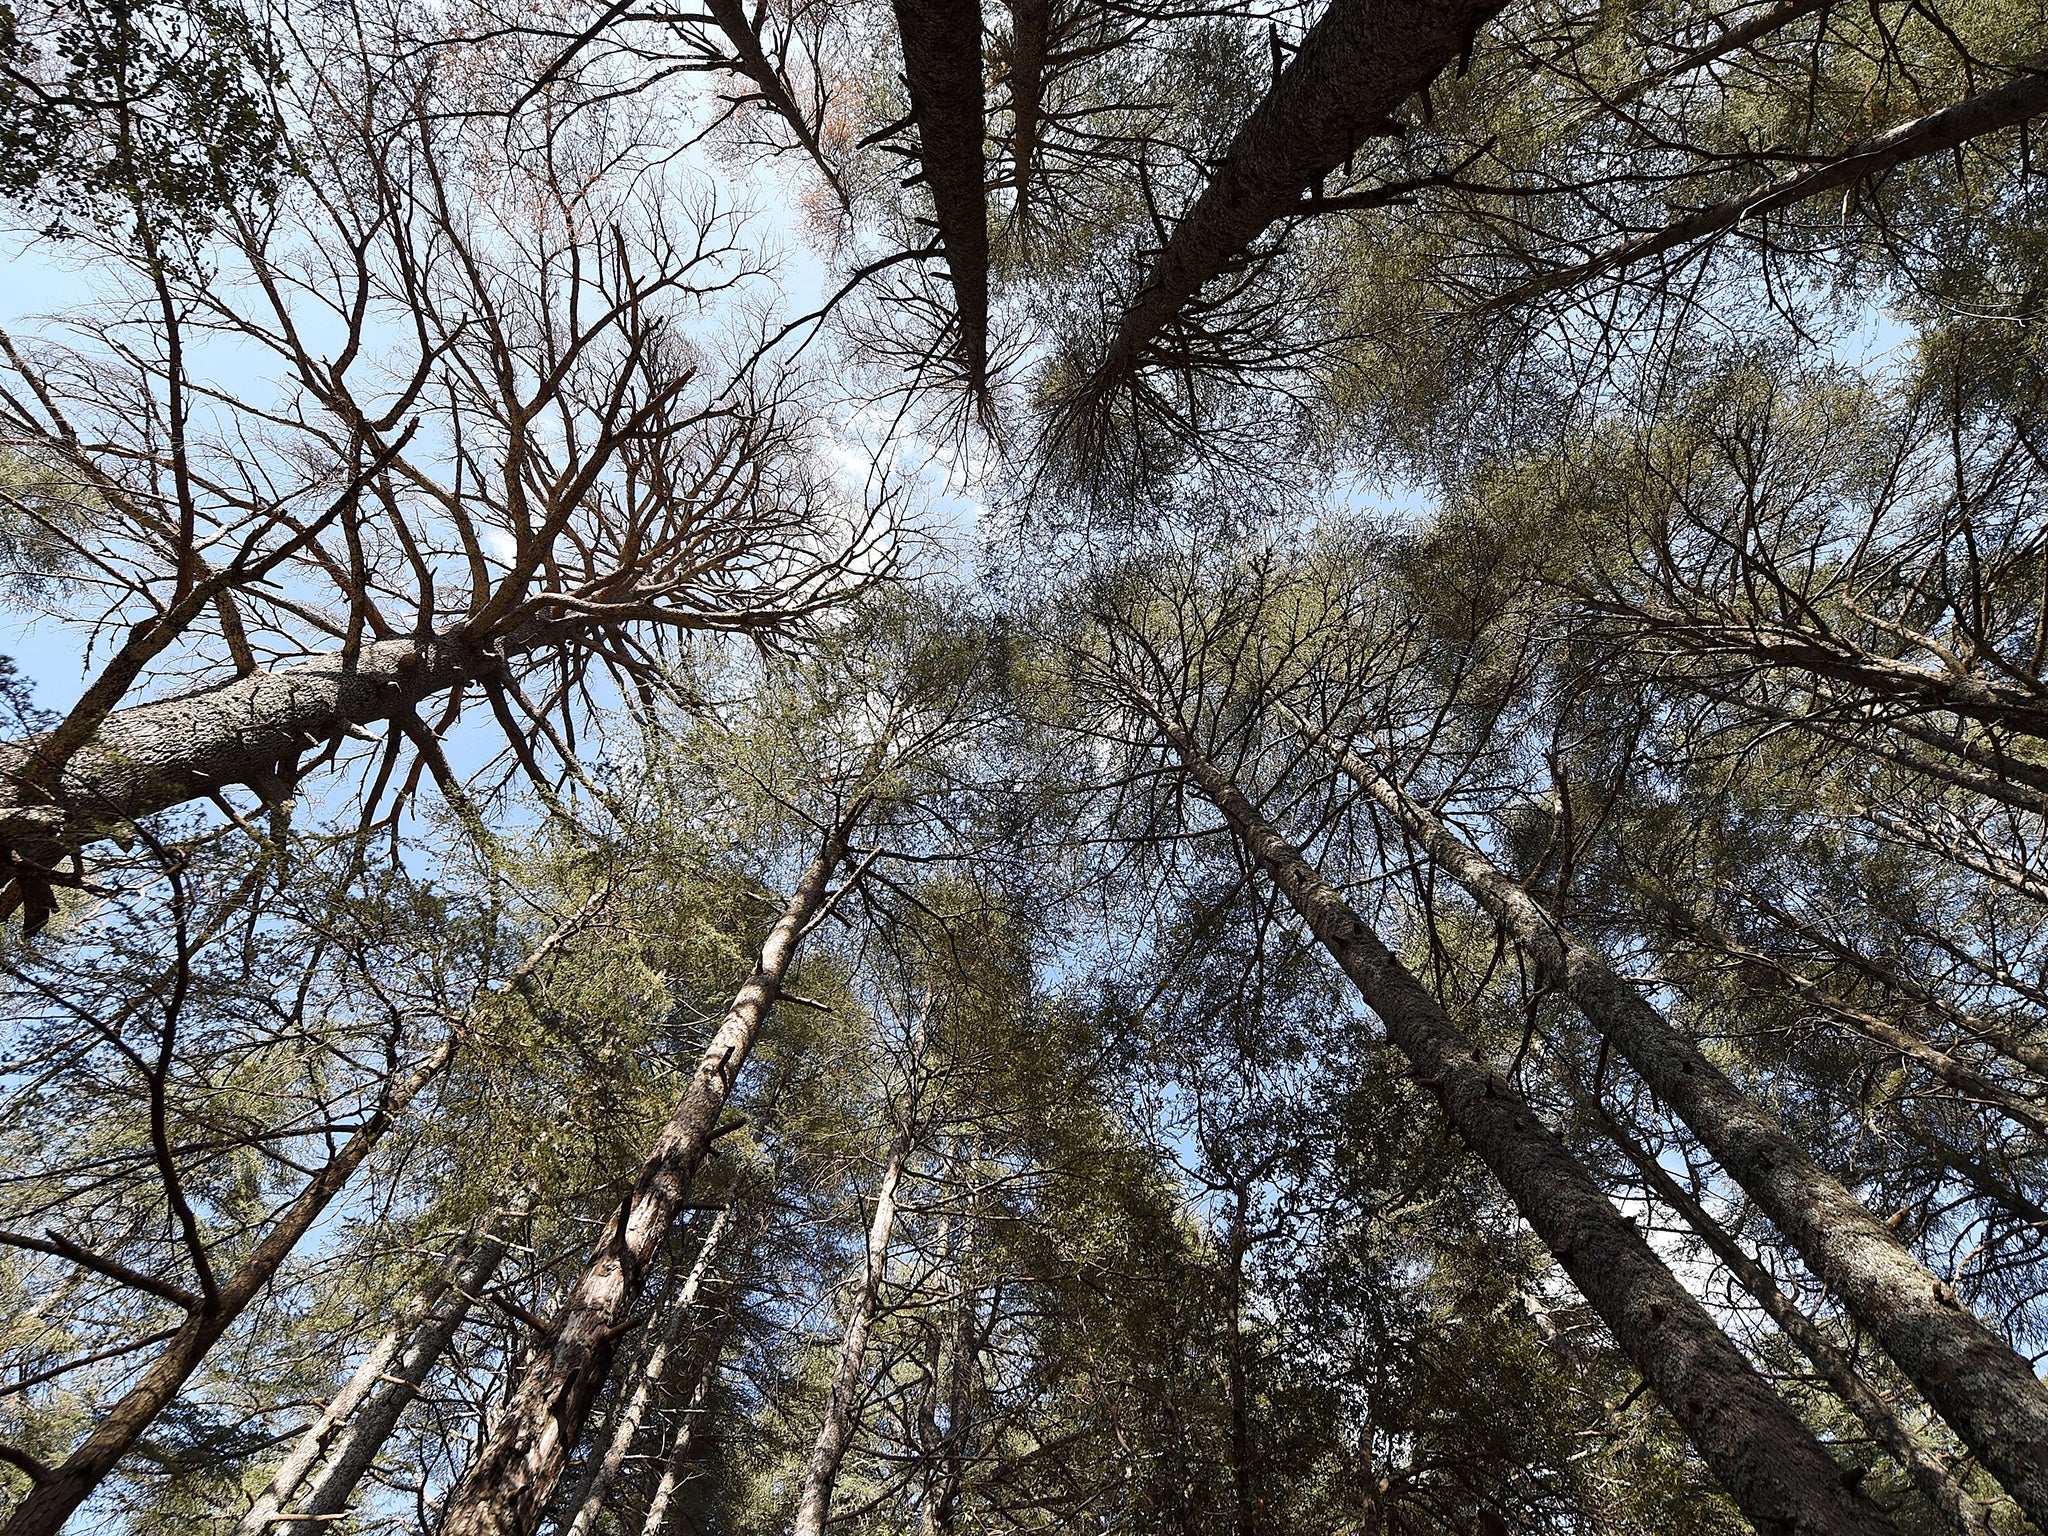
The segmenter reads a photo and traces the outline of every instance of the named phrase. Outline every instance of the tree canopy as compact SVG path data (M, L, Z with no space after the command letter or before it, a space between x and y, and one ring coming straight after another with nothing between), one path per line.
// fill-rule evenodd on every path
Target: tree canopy
M1100 1536L2017 1536L2048 1530L2048 192L2048 13L2039 0L1485 0L709 0L700 8L487 0L0 0L0 203L21 269L60 274L61 309L0 323L0 1531L0 1535Z

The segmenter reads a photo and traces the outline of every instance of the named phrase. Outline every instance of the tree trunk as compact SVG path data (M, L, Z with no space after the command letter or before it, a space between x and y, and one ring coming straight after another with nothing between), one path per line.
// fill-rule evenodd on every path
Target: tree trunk
M1296 724L1405 827L1430 857L1503 926L1532 963L1539 984L1567 995L1680 1118L1954 1427L1959 1435L2037 1524L2048 1520L2048 1393L2025 1360L1988 1329L1831 1175L1817 1165L1773 1119L1755 1107L1605 959L1561 926L1529 894L1360 757L1293 716Z
M891 1144L867 1236L862 1276L845 1327L832 1385L791 1529L791 1536L822 1536L839 1470L852 1436L855 1410L863 1384L863 1363L878 1304L895 1217L897 1192L913 1139L908 1105Z
M1012 23L1008 76L1011 123L1010 149L1014 190L1013 218L1018 240L1026 240L1045 83L1044 74L1053 0L1008 0Z
M1908 1475L1915 1487L1968 1536L1993 1536L1989 1506L1966 1492L1923 1440L1904 1421L1776 1282L1649 1152L1643 1149L1561 1063L1552 1062L1553 1075L1573 1100L1625 1154L1652 1188L1689 1226L1763 1308L1784 1335L1805 1355L1828 1385Z
M1304 196L1353 155L1371 133L1387 130L1396 111L1469 47L1479 28L1502 8L1501 0L1333 0L1230 145L1215 174L1166 243L1125 312L1098 368L1093 389L1098 398L1122 384L1143 361L1146 350L1205 285L1231 268L1266 229L1300 205Z
M732 1324L730 1319L712 1335L692 1385L687 1404L681 1413L643 1522L643 1536L661 1536L667 1526L671 1504L689 1457L698 1422L705 1411L705 1405L718 1373L726 1336Z
M333 1521L301 1518L339 1515L429 1374L446 1351L479 1294L489 1284L509 1250L513 1233L531 1204L523 1200L496 1217L423 1298L416 1318L388 1332L348 1383L301 1438L235 1531L235 1536L319 1536Z
M313 1178L216 1294L197 1308L137 1382L102 1418L96 1427L48 1477L37 1481L5 1527L4 1536L54 1536L176 1396L213 1346L259 1294L412 1099L452 1058L456 1038L453 1033L406 1081L398 1086Z
M1252 1471L1247 1382L1243 1351L1242 1311L1243 1305L1243 1271L1247 1248L1247 1192L1241 1188L1233 1191L1233 1210L1228 1232L1229 1291L1226 1342L1226 1372L1230 1427L1230 1448L1235 1536L1252 1536L1253 1514Z
M941 242L950 272L960 328L960 349L973 395L985 394L988 338L988 244L984 157L984 115L982 25L979 0L893 0L924 178L931 192Z
M537 1350L492 1435L450 1499L442 1536L531 1536L580 1437L591 1403L604 1385L617 1339L629 1327L650 1266L711 1144L721 1112L781 987L802 936L826 905L828 880L844 858L852 824L869 804L862 796L834 824L763 943L754 971L737 995L682 1096L638 1172L634 1184L555 1316L546 1346Z
M20 777L35 762L41 736L0 745L0 850L37 869L52 869L66 854L119 831L133 821L237 784L246 784L268 802L289 791L302 754L358 724L389 719L437 693L494 672L499 659L452 636L377 642L361 646L351 667L336 653L279 670L113 711L101 721L94 736L71 755L58 782L47 791L27 787Z
M661 1385L688 1316L695 1307L707 1274L730 1228L730 1207L717 1212L679 1295L671 1302L666 1326L659 1340L653 1345L613 1426L609 1443L579 1499L574 1500L575 1514L564 1529L564 1536L593 1536L613 1485L656 1393Z
M1386 1026L1389 1041L1412 1063L1419 1080L1438 1094L1453 1128L1501 1182L1527 1221L1604 1321L1741 1511L1767 1536L1801 1533L1883 1533L1892 1529L1880 1513L1845 1482L1840 1467L1602 1193L1571 1152L1506 1081L1486 1067L1434 997L1256 809L1224 771L1197 749L1187 732L1148 700L1147 706L1201 792L1222 812L1238 841L1274 881Z

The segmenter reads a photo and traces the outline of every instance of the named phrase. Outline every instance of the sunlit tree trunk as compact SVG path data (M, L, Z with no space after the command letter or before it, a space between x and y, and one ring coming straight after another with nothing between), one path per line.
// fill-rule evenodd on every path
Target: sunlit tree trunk
M829 880L844 859L853 824L869 802L857 799L834 823L763 943L755 966L702 1056L694 1075L637 1173L633 1186L551 1322L551 1337L525 1370L513 1397L480 1454L449 1501L443 1536L531 1536L567 1466L592 1404L605 1383L618 1337L632 1325L631 1312L661 1246L717 1131L717 1121L780 989L801 940L827 904Z
M316 1422L308 1428L236 1529L235 1536L319 1536L344 1511L356 1487L387 1442L403 1412L446 1351L479 1295L496 1275L530 1202L522 1201L495 1217L421 1302L416 1317L387 1333Z
M1796 1304L1754 1258L1692 1196L1652 1154L1640 1146L1560 1064L1553 1064L1556 1079L1631 1161L1645 1179L1738 1280L1785 1335L1815 1367L1820 1376L1909 1476L1915 1487L1970 1536L1992 1536L1989 1506L1965 1492L1930 1448L1864 1378L1852 1362Z
M823 1536L839 1471L855 1427L855 1411L864 1385L864 1361L871 1332L879 1309L880 1295L896 1215L898 1191L912 1143L912 1126L907 1107L890 1145L867 1234L862 1273L847 1319L829 1394L791 1529L792 1536Z
M731 1229L729 1206L716 1214L681 1291L671 1299L661 1336L653 1343L620 1406L604 1453L594 1464L585 1486L571 1503L575 1511L564 1527L565 1536L593 1536L615 1481L650 1406L661 1387L689 1317L697 1303L708 1272Z

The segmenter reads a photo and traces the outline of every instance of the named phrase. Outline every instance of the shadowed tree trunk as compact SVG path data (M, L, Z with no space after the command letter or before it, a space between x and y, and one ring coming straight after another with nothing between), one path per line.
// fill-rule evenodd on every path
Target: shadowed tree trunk
M1989 1506L1966 1492L1923 1440L1905 1422L1762 1267L1675 1179L1656 1158L1635 1141L1561 1063L1552 1061L1553 1076L1575 1102L1625 1154L1645 1179L1750 1293L1787 1338L1807 1357L1827 1384L1911 1478L1914 1485L1968 1536L1992 1536Z
M754 971L739 992L593 1254L551 1321L549 1335L526 1368L511 1401L449 1503L443 1536L531 1536L563 1474L591 1407L609 1372L616 1341L633 1323L632 1312L652 1263L711 1145L721 1113L780 989L797 947L827 905L827 884L843 860L853 824L871 803L864 795L849 805L834 823L762 945Z
M235 1531L235 1536L320 1536L341 1513L434 1366L445 1353L478 1296L491 1281L510 1248L512 1235L530 1205L523 1201L496 1217L489 1229L478 1235L428 1296L414 1321L389 1331L317 1421L309 1427Z
M893 0L924 178L932 194L941 245L945 252L958 313L960 351L973 395L985 393L988 343L988 241L985 181L982 24L979 0Z
M1050 27L1052 0L1009 0L1012 23L1010 55L1008 63L1008 87L1012 121L1010 147L1014 189L1013 218L1019 239L1025 239L1029 221L1031 193L1045 86L1046 53Z
M1485 22L1502 8L1499 0L1333 0L1230 145L1208 185L1178 224L1124 313L1097 369L1091 390L1097 399L1120 385L1141 365L1148 347L1172 324L1205 284L1232 268L1266 229L1295 209L1322 179L1347 161L1372 133L1387 131L1393 112L1461 55Z
M1518 1209L1602 1319L1742 1512L1765 1533L1883 1533L1893 1528L1844 1478L1840 1467L1608 1200L1563 1142L1547 1128L1515 1089L1485 1065L1437 1001L1292 846L1257 811L1233 781L1161 707L1140 692L1139 698L1203 795L1222 812L1239 843L1279 888L1386 1026L1389 1040L1440 1099L1453 1128L1507 1190Z
M1500 923L1531 961L1538 984L1568 997L1670 1107L1923 1392L2033 1520L2048 1520L2048 1394L2028 1364L1959 1303L1952 1289L1923 1267L1880 1222L1770 1117L1758 1109L1599 954L1566 930L1527 892L1367 762L1281 705L1294 724L1404 827L1429 857Z

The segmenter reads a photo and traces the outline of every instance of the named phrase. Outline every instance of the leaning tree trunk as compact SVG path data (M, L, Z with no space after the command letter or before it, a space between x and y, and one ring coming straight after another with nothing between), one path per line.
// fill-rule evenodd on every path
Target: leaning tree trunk
M1092 393L1097 400L1121 385L1143 361L1148 347L1172 324L1206 283L1230 270L1267 228L1299 207L1305 195L1352 156L1371 134L1390 130L1394 112L1470 47L1479 28L1503 7L1500 0L1333 0L1230 145L1196 203L1180 221L1123 314L1095 374Z
M1237 840L1274 882L1355 985L1424 1084L1436 1092L1454 1129L1503 1185L1529 1224L1597 1312L1741 1511L1764 1533L1881 1533L1893 1530L1881 1513L1846 1482L1842 1469L1655 1254L1635 1226L1616 1211L1576 1158L1510 1084L1486 1066L1440 1004L1278 831L1266 822L1226 772L1199 750L1185 729L1147 699L1147 708L1201 792L1222 812Z
M985 179L982 21L979 0L894 0L923 178L929 187L958 312L960 351L975 396L985 393L988 343L988 242Z
M1599 954L1564 928L1527 892L1358 755L1287 711L1299 728L1405 828L1431 858L1499 922L1531 961L1538 984L1568 997L1687 1126L1922 1391L2035 1523L2048 1523L2048 1394L2028 1363L1988 1329L1859 1202L1768 1115L1756 1107Z
M335 654L181 695L112 711L101 720L93 737L70 754L56 783L42 788L28 783L44 737L0 744L0 855L25 891L69 854L142 818L241 783L269 802L290 792L302 755L365 723L388 720L458 683L490 676L501 663L496 655L448 636L374 642L361 647L351 665Z
M755 969L738 994L594 1252L556 1313L545 1346L536 1350L507 1408L450 1501L442 1536L531 1536L582 1433L591 1404L604 1384L618 1337L633 1325L632 1312L652 1263L713 1141L718 1119L773 1004L801 939L826 905L829 880L844 858L853 823L870 803L864 795L850 805L831 828L761 948Z
M1855 188L1906 162L1955 151L1976 137L2024 124L2048 110L2048 74L2031 73L1899 126L1874 139L1848 147L1832 158L1728 197L1588 259L1520 285L1487 307L1509 308L1705 241L1778 210L1831 191ZM1837 654L1820 648L1801 658L1798 646L1787 646L1784 659L1860 685L1905 682L1926 701L2038 736L2048 729L2048 713L2032 695L1971 679L1958 679L1918 667L1844 664Z
M666 1328L650 1349L626 1400L622 1403L607 1446L579 1498L573 1501L575 1513L564 1528L564 1536L593 1536L613 1486L650 1407L663 1382L686 1323L697 1303L708 1272L731 1229L730 1206L717 1212L679 1294L671 1301Z
M455 1049L452 1037L387 1098L315 1176L216 1294L194 1306L187 1320L137 1382L101 1419L84 1441L49 1475L38 1480L5 1527L4 1536L54 1536L175 1398L215 1344L252 1303L413 1098L447 1063Z
M821 1536L827 1523L836 1480L853 1432L855 1411L863 1384L863 1365L880 1298L880 1293L896 1212L898 1189L912 1144L911 1116L907 1107L891 1144L867 1236L861 1280L848 1316L829 1395L791 1529L791 1536Z
M1637 1143L1561 1062L1551 1061L1553 1075L1573 1101L1625 1155L1651 1187L1679 1215L1752 1297L1905 1472L1916 1487L1968 1536L1993 1536L1989 1505L1966 1492L1922 1438L1916 1434L1847 1357L1777 1284L1772 1277L1655 1157Z
M453 1340L478 1296L494 1277L531 1202L521 1200L500 1214L424 1297L415 1318L387 1333L347 1384L303 1436L235 1530L234 1536L320 1536L345 1509L357 1485L388 1441L400 1417Z

